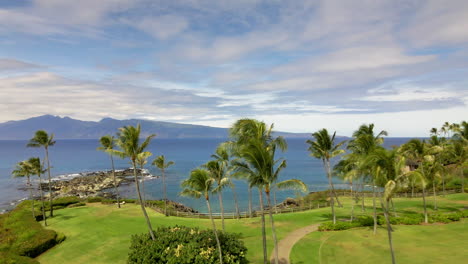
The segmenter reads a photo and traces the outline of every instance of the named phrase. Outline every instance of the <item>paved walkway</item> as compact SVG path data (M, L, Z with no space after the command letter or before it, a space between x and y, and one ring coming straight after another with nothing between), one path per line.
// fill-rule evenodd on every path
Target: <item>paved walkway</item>
M298 229L288 234L286 237L279 241L278 246L279 250L278 251L279 264L288 264L290 263L289 258L292 248L294 245L296 243L302 238L308 234L312 232L317 231L318 229L319 224L316 224L308 226ZM270 258L270 263L275 263L274 260L274 249L273 251Z

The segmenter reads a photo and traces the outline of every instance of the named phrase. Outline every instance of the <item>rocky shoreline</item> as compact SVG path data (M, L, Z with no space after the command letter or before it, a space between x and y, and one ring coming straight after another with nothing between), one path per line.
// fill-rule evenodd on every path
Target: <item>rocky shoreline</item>
M102 196L111 198L113 194L105 191L108 190L112 191L114 187L114 181L112 171L101 171L85 173L73 174L74 177L70 179L55 178L51 181L53 194L54 197L75 196L83 198L98 196ZM117 170L115 173L117 186L133 183L134 181L133 169L129 168L124 170ZM145 170L137 169L138 175L143 175L143 177L154 177ZM43 190L48 191L48 181L43 181L42 186Z

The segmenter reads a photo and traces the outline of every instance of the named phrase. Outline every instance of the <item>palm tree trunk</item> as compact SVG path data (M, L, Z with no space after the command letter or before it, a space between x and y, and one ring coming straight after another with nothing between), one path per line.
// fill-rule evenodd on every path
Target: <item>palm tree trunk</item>
M262 195L262 191L259 187L258 189L259 193L259 198L261 214L262 232L263 251L264 259L264 264L268 264L267 248L266 241L265 218L264 215L263 196Z
M252 218L252 191L250 186L248 187L249 205L248 203L249 211L249 218Z
M275 264L278 264L278 245L275 228L274 224L274 220L272 212L271 201L270 194L268 190L265 191L265 192L267 196L267 200L269 209L269 213L271 224L272 233L274 244L275 253L274 251L275 260Z
M274 204L275 209L275 213L278 214L277 203L276 194L276 190L274 187L272 190L273 194Z
M115 168L114 164L113 157L114 156L110 155L111 160L112 170L114 184L114 188L116 195L118 208L121 208L120 201L120 199L118 189L117 180L116 182Z
M460 169L461 184L462 189L461 192L464 193L464 188L465 190L464 185L465 178L464 180L465 177L464 176L463 166L460 166L460 167L459 171Z
M423 200L424 214L425 222L427 225L428 221L428 217L426 204L425 193L425 187L422 187Z
M45 148L47 163L48 181L49 192L49 196L50 212L50 217L53 217L53 202L52 204L53 195L51 185L50 165L49 158L48 149L46 146Z
M392 264L394 264L396 263L395 258L393 247L392 236L392 230L389 218L389 210L388 212L389 204L387 199L387 207L384 206L384 203L382 197L381 198L381 205L384 212L385 219L387 227L387 232L388 236L389 244L392 260Z
M163 186L164 202L164 213L166 217L168 216L167 209L167 193L165 179L165 172L164 168L162 169L161 170L162 174Z
M144 184L145 180L143 174L143 167L141 167L140 170L140 174L142 186L142 190L143 198L141 202L142 202L145 207L146 205L145 190L145 186Z
M377 231L377 221L376 204L376 195L375 186L375 182L373 182L373 213L373 218L374 222L373 233L375 235Z
M365 198L364 187L364 183L362 180L361 185L361 211L364 212L366 211L365 206Z
M432 183L433 187L433 192L434 206L434 210L438 210L437 208L436 193L435 182L433 179L433 185Z
M42 212L43 218L45 225L46 227L47 225L47 219L45 211L45 205L43 192L42 187L42 182L40 174L38 174L39 180L39 187L41 199L42 205Z
M206 197L206 201L209 212L210 219L212 223L212 225L216 240L219 253L219 257L220 263L221 264L223 263L221 247L217 232L216 227L214 220L212 216L212 212L210 204L209 199L210 198Z
M326 172L329 179L329 184L331 188L333 195L335 198L338 205L338 207L342 207L342 205L339 200L335 190L333 182L331 180L331 174L330 161L328 160L324 160Z
M223 202L221 190L218 193L219 202L220 206L221 214L222 226L222 230L225 231L224 214Z
M324 162L324 164L326 168L327 172L327 176L329 183L329 191L330 203L332 212L333 224L336 224L336 217L334 207L333 189L332 186L331 176L329 172L329 167L328 169L327 163Z
M30 177L28 174L27 179L27 184L29 187L30 197L29 197L31 201L32 206L31 207L32 211L32 215L35 220L35 218L34 201L32 187L32 185L30 181Z
M147 214L145 207L143 203L141 194L139 184L136 167L136 163L133 161L132 160L133 165L134 173L136 188L140 205L147 223L149 230L150 235L153 241L155 240L155 238L151 224L151 223Z
M350 181L350 187L351 195L351 199L355 201L352 201L351 216L350 222L351 221L352 223L354 216L354 205L356 200L354 199L353 192L353 188L352 181Z
M239 206L238 204L237 193L236 194L234 183L232 186L233 196L235 204L236 212L236 218L239 219L240 219L240 215Z

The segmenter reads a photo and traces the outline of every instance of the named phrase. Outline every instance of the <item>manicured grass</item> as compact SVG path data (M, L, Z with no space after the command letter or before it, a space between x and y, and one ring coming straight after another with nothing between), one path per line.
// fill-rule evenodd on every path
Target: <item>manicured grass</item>
M69 208L55 211L56 216L49 220L50 228L66 235L67 239L63 242L42 255L38 259L42 264L53 263L126 263L128 249L131 235L146 232L147 228L140 207L133 204L126 204L123 208L119 209L112 205L106 205L95 203L85 207ZM232 219L226 220L226 231L240 233L248 249L247 257L253 263L259 263L263 261L261 235L261 225L260 218L238 220ZM280 240L294 230L309 225L330 220L330 208L322 208L304 212L283 214L274 216L278 236ZM191 227L197 226L203 228L211 228L209 219L196 219L172 217L167 217L148 209L149 214L154 228L161 226L183 225ZM438 197L439 207L441 212L457 210L467 205L468 195L448 196L444 198ZM406 199L402 198L394 200L398 212L422 212L422 204L421 199ZM338 219L345 219L349 218L351 198L340 198L344 204L344 208L337 208ZM300 255L312 254L318 251L313 247L306 246L298 249L295 254ZM355 207L355 214L372 214L371 199L366 199L366 213L361 213L360 205ZM269 229L270 221L266 216L267 226L268 254L270 255L273 245ZM339 252L334 252L337 258L345 256ZM221 220L216 220L217 227L221 229ZM386 248L386 240L381 245ZM418 247L414 243L412 247Z
M389 250L386 229L380 228L374 237L371 228L357 228L352 230L325 232L314 232L302 239L294 246L290 256L291 263L295 264L320 263L391 263L391 258ZM468 235L466 226L467 220L448 224L444 224L409 226L394 226L393 239L396 261L400 263L422 264L427 263L464 263L468 258Z

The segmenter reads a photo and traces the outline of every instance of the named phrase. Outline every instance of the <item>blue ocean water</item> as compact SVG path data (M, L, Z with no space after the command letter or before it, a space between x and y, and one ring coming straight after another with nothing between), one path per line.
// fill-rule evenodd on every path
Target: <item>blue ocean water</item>
M190 206L202 212L206 211L204 201L179 196L181 181L187 178L191 170L207 162L222 139L159 139L155 138L147 150L153 153L151 160L160 155L165 155L167 159L176 163L166 171L167 178L168 198ZM51 172L53 176L102 170L108 170L110 166L109 155L97 150L99 140L57 140L56 144L50 148L49 153L52 168ZM40 148L26 148L27 141L16 140L12 141L0 140L0 210L10 209L14 205L14 201L27 197L27 193L23 190L17 189L25 186L25 179L17 178L12 178L11 173L16 163L33 156L44 157L44 150ZM287 166L280 175L280 181L293 178L303 180L309 187L310 191L324 190L327 186L327 180L320 160L310 157L307 148L306 139L295 138L287 140L289 149L283 153L278 153L278 157L284 157L287 161ZM162 199L162 179L152 179L145 182L145 192L147 199ZM236 189L239 200L241 211L246 211L248 207L248 198L247 185L241 181L235 181ZM223 194L225 211L234 212L234 202L231 190L227 189ZM123 196L130 198L136 197L134 184L120 187ZM386 138L384 145L388 147L406 142L409 138ZM298 195L291 191L278 191L276 200L280 202L289 197L294 197ZM116 169L124 169L130 167L129 161L116 158ZM151 166L145 167L154 175L160 175L159 170ZM253 195L254 207L257 207L258 193L254 190ZM212 204L214 210L218 210L217 197L214 195ZM340 185L340 180L335 180L338 188L343 188L347 185Z

